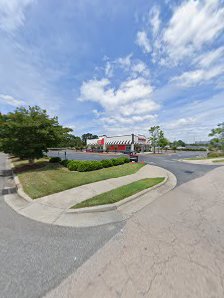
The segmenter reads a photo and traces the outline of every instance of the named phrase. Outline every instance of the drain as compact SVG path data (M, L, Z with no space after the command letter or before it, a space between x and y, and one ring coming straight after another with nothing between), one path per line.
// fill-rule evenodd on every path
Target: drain
M17 191L16 187L12 187L10 188L5 188L1 190L0 191L1 194L4 195L16 193Z
M193 171L186 170L187 171L183 171L185 172L183 173L192 174L195 172Z
M8 170L0 170L0 176L5 177L12 176L12 170L10 169Z

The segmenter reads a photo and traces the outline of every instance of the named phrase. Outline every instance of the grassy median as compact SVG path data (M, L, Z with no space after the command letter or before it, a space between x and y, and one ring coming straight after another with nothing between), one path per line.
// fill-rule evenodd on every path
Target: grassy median
M34 199L51 194L75 187L90 183L99 181L111 178L115 178L132 174L136 173L145 164L137 163L130 163L112 167L89 172L71 172L66 168L58 164L50 164L45 160L36 162L32 167L29 167L27 162L14 162L15 168L19 178L24 190L30 197Z
M218 160L214 160L212 161L213 163L224 162L224 159L220 159Z
M99 205L102 205L115 203L126 198L135 194L141 191L152 187L162 182L166 178L162 177L158 177L156 178L152 178L142 179L115 189L101 194L84 201L77 204L72 207L72 208L76 209L78 208L91 207Z

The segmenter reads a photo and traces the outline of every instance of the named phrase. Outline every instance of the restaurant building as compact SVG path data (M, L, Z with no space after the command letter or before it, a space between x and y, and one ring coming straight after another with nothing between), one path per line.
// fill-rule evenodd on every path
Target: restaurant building
M130 134L131 135L111 136L109 137L105 135L101 136L100 136L96 139L87 139L87 145L88 149L94 149L98 151L121 152L128 152L141 151L148 150L150 145L147 139L144 135L140 135Z

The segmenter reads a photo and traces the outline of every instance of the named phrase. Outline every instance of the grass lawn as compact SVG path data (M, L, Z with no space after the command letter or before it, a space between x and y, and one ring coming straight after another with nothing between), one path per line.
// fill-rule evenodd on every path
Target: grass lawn
M96 171L86 172L72 172L67 169L59 164L48 163L45 159L34 164L31 168L27 167L24 170L24 163L23 165L23 169L21 172L21 163L17 164L16 161L14 164L16 168L19 178L24 190L30 197L34 199L51 194L75 187L94 182L111 178L114 178L131 174L136 173L145 164L137 163L130 163L114 167L101 169Z
M205 157L193 157L191 158L186 158L183 160L206 160L211 158Z
M213 163L222 162L224 162L224 159L219 159L221 160L214 160Z
M122 186L113 190L106 192L74 205L72 208L77 209L77 208L90 207L99 205L110 204L117 202L128 197L148 188L152 187L162 182L166 178L162 177L157 177L159 178L149 178L136 181L127 185Z

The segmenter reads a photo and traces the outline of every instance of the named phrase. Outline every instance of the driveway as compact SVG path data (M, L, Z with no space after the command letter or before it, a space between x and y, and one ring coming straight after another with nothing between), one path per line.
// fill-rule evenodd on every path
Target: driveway
M54 287L82 264L114 235L123 228L123 223L114 224L102 226L95 228L83 228L79 229L73 228L66 228L39 223L28 219L15 213L4 201L0 191L0 298L30 298L41 297L49 290ZM0 152L0 170L5 168L5 155ZM7 178L0 177L0 183L1 191L7 183Z
M184 202L192 202L192 198L198 199L197 185L190 191L191 185L186 183L196 183L197 179L203 179L203 175L210 172L216 166L201 166L181 163L175 160L184 156L173 155L168 157L164 156L155 157L149 156L141 157L148 162L163 166L178 176L178 187L173 191L169 193L168 199L163 201L168 203L162 207L161 217L160 214L160 207L156 201L157 210L155 214L154 205L150 205L139 213L137 213L135 219L128 222L124 230L125 223L113 224L106 225L94 228L80 228L82 229L57 227L39 223L28 219L15 213L4 201L2 195L0 195L0 281L0 289L1 297L22 297L41 297L51 289L55 287L64 279L75 272L85 262L93 255L108 242L116 234L115 240L120 238L122 244L128 235L122 231L128 231L129 237L136 241L132 243L133 250L138 241L142 248L145 247L141 239L150 244L155 242L148 234L144 234L144 229L154 232L150 226L161 228L164 232L164 236L169 238L172 231L171 227L165 219L164 223L161 218L166 209L172 212L171 221L180 220L179 211L175 213L176 208L184 195ZM203 236L210 243L212 248L213 238L217 235L212 233L217 227L213 225L213 217L211 216L204 227L205 231ZM162 259L170 256L171 249L166 250L162 247L156 249L159 258L160 254ZM199 216L200 214L188 212L188 216L195 216L195 221L192 222L192 230L197 231ZM218 192L214 190L215 196L210 197L220 201L219 197L223 195L222 190L223 186L218 188ZM0 170L5 168L5 155L0 153ZM0 177L0 184L1 190L7 183L7 178ZM205 191L200 194L199 204L203 204L203 196L210 192ZM138 219L141 226L146 220L147 224L141 231L138 226ZM214 249L211 253L211 257L218 252L216 242ZM219 237L223 236L221 227L218 232ZM222 215L220 207L218 210L219 220ZM186 217L186 221L191 226L191 219ZM216 184L216 179L214 177L205 179L212 179ZM136 246L136 253L138 254L140 248ZM165 239L160 240L165 243L170 242ZM181 211L187 212L188 208L185 208ZM118 241L119 249L123 250ZM145 250L150 252L150 246ZM147 222L150 218L154 222ZM91 293L98 293L96 289ZM129 251L129 245L125 251ZM199 186L198 190L200 193L201 189ZM216 171L222 168L217 167ZM161 296L150 296L153 297L163 297ZM190 237L187 233L185 237ZM224 297L215 295L214 297ZM172 201L175 196L175 202ZM147 269L151 272L150 267ZM159 221L157 225L157 217ZM99 256L101 259L101 251ZM103 255L101 264L103 263ZM83 160L85 155L82 155ZM184 251L184 244L182 248Z
M45 298L77 297L84 298L125 297L132 298L140 297L161 298L224 298L224 228L224 188L223 183L224 167L214 169L204 176L182 184L178 187L156 200L134 215L127 223L122 232L120 232L81 267L49 294Z

